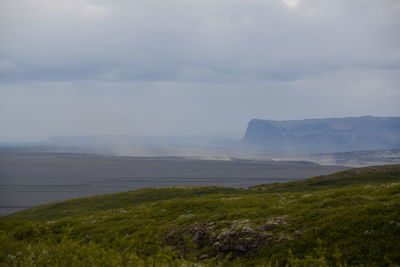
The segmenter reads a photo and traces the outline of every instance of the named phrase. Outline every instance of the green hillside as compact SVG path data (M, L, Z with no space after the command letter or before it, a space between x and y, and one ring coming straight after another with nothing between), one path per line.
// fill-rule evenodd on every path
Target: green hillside
M400 164L353 169L330 175L293 182L258 186L247 189L239 189L199 186L144 189L127 192L59 202L29 209L0 218L0 266L400 266Z

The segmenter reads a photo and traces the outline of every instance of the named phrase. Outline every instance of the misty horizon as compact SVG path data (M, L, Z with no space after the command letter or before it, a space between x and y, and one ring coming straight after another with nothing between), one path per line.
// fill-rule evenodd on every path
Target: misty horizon
M52 138L57 137L96 137L123 138L177 138L181 137L183 138L190 137L197 138L195 137L203 138L225 138L239 141L245 137L246 129L248 127L248 123L253 120L263 120L279 122L302 121L339 119L360 118L369 118L367 117L376 118L396 118L397 116L382 117L370 115L364 115L360 116L354 116L318 118L311 118L289 119L278 120L262 118L253 118L249 119L240 132L235 134L233 133L209 133L205 134L199 133L183 134L175 133L159 135L150 133L151 134L124 133L89 133L85 134L73 133L69 134L65 133L57 133L46 136L41 138L25 140L0 140L0 143L26 143L45 142Z

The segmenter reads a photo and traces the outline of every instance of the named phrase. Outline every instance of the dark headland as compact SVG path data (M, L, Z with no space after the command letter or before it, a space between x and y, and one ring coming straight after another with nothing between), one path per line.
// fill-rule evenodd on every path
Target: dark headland
M242 141L243 144L271 154L288 154L323 153L357 151L374 150L378 150L400 148L400 117L377 117L365 116L363 117L334 118L279 121L254 119L249 122L245 135Z

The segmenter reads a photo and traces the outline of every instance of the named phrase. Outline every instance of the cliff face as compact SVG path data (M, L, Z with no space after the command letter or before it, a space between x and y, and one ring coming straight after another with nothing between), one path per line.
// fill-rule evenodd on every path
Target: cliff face
M243 144L268 152L275 153L309 153L332 152L400 148L400 117L350 117L348 118L312 119L302 120L278 121L253 119L249 123L245 136L242 141Z

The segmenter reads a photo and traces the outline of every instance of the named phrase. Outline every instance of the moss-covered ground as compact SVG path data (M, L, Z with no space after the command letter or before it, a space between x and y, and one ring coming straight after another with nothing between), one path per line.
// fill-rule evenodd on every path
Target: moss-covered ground
M64 201L27 209L0 219L0 266L7 266L400 266L400 165L388 165L347 170L339 173L293 182L258 186L247 189L238 189L201 186L158 188L150 188L114 194Z

